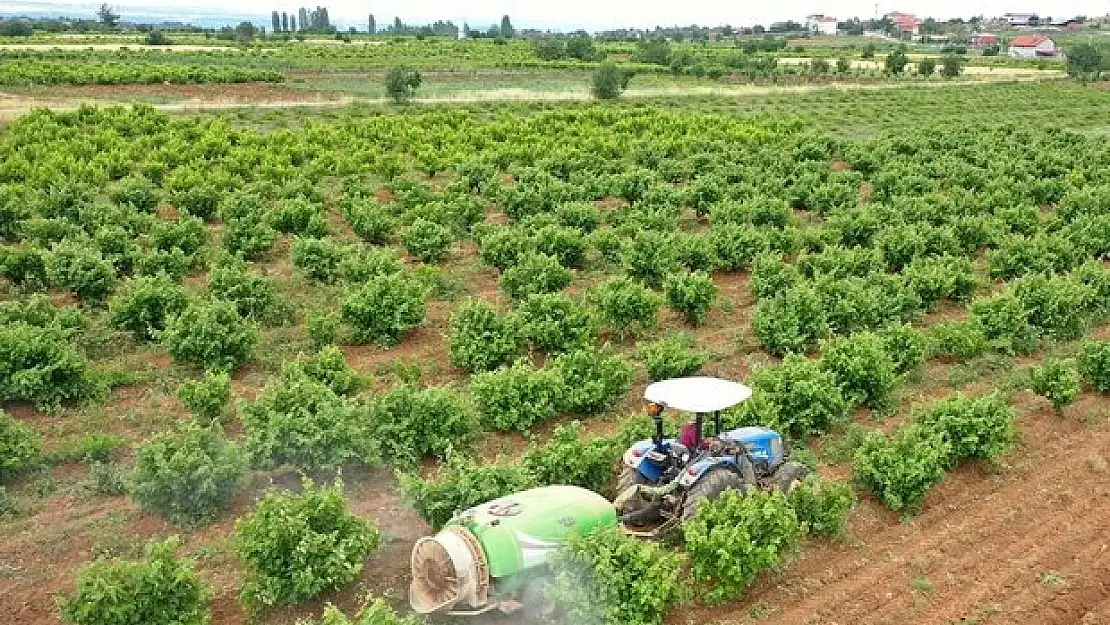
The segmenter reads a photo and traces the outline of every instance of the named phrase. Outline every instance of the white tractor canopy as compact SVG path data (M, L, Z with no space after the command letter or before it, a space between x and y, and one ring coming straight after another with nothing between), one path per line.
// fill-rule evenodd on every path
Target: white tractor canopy
M646 388L644 395L645 400L673 409L693 413L711 413L727 409L740 403L751 397L753 391L749 387L734 381L711 377L687 377L665 380L653 383Z

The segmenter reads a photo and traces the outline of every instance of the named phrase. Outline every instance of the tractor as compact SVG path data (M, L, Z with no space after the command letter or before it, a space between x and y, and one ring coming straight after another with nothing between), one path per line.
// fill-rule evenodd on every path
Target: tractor
M617 488L618 496L615 502L624 532L646 538L658 538L676 525L693 516L702 502L714 499L730 488L745 493L751 489L791 491L810 473L808 467L790 459L788 446L779 433L764 427L744 427L723 431L721 412L739 404L753 395L751 389L736 382L710 377L692 377L659 381L648 386L644 396L655 427L653 438L635 443L624 454ZM664 438L664 412L668 408L693 415L683 427L680 438ZM714 419L714 437L703 437L704 421L710 414Z

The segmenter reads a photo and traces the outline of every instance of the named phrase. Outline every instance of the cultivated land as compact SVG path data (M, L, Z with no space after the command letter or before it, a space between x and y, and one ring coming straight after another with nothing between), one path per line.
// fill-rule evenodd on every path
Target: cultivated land
M444 389L475 417L453 434L457 455L480 464L518 460L523 449L547 443L556 427L581 420L583 439L610 436L631 419L648 378L645 347L677 332L705 357L701 372L747 381L757 368L780 366L785 324L767 333L756 312L792 289L812 293L825 324L793 347L824 364L828 338L862 336L906 323L928 347L872 408L860 401L819 433L795 432L794 443L829 480L853 481L853 451L863 430L896 431L920 408L954 395L1002 393L1021 434L1012 449L994 460L962 460L926 496L917 515L892 511L863 486L843 539L813 538L735 601L676 608L668 623L1110 623L1110 400L1087 384L1061 412L1028 389L1030 370L1051 358L1074 359L1085 341L1110 341L1110 88L1059 81L1055 69L997 68L1005 83L968 72L958 80L890 79L865 73L846 78L710 81L652 73L636 76L622 102L586 103L590 67L497 67L484 47L470 67L444 69L441 52L422 56L415 42L356 51L282 48L271 54L191 56L200 49L133 58L124 65L282 72L282 81L225 84L19 85L0 87L0 184L4 410L42 436L45 458L5 482L0 517L0 612L29 625L62 623L55 599L72 594L78 567L97 558L138 558L145 540L178 534L212 593L213 624L247 623L238 598L245 576L231 540L235 524L269 490L298 487L301 471L327 482L336 472L306 452L338 452L351 511L379 523L384 541L353 584L255 617L270 625L317 617L328 601L352 613L369 592L405 610L409 552L415 539L432 531L400 490L395 470L435 479L448 446L429 442L417 462L370 457L437 428L419 419L391 431L399 417L375 410L376 402L401 388ZM113 490L105 474L129 472L141 443L194 417L177 392L210 365L120 321L123 298L145 276L160 276L160 290L200 304L227 299L259 339L231 370L231 403L220 418L227 436L245 445L254 465L245 483L213 523L178 527ZM555 370L561 352L598 348L609 364L579 375L611 381L588 408L554 410L527 428L499 427L496 414L484 414L468 371L452 363L451 318L471 299L487 302L502 316L521 315L527 341L516 354L537 370ZM263 447L259 422L246 417L283 385L282 368L335 342L348 366L367 378L360 389L327 397L352 411L360 445L330 437L286 441L294 467ZM624 337L598 299L599 289L623 276L664 296L667 277L708 274L717 292L698 326L671 305ZM423 315L384 331L351 311L361 291L387 279L415 287L427 301ZM383 105L382 72L397 55L428 70L416 102L403 108ZM1018 322L1008 335L979 310L1001 296L1016 301ZM566 285L518 278L539 251L551 255L540 276L566 272ZM83 101L105 106L140 102L164 108L78 108ZM514 41L498 62L518 62L527 54ZM314 261L298 254L309 239L322 241ZM317 331L322 319L341 322L333 336ZM50 62L81 67L64 53ZM91 434L109 441L88 452ZM37 355L13 355L34 341Z

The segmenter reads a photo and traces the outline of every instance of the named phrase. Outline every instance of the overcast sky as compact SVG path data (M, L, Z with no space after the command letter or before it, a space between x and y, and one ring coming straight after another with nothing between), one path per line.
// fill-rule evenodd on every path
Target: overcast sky
M875 0L779 0L775 2L742 2L719 0L569 0L551 1L465 0L313 1L303 0L305 6L326 5L333 20L364 22L368 13L374 13L379 24L391 23L396 15L408 23L421 23L442 19L469 22L472 27L482 27L508 13L517 27L562 28L582 27L590 30L625 26L636 27L695 23L705 25L730 24L739 26L791 19L800 21L809 13L823 13L842 19L854 16L870 17L876 14ZM1078 15L1103 15L1110 11L1110 1L1101 0L890 0L876 5L879 14L897 10L940 18L1002 15L1007 12L1032 12L1056 18ZM106 0L119 8L134 6L175 8L187 15L189 7L233 11L237 14L257 12L267 14L273 9L297 12L297 0L181 0L170 2L155 0ZM100 3L89 3L90 13ZM64 4L72 6L73 0L63 0Z

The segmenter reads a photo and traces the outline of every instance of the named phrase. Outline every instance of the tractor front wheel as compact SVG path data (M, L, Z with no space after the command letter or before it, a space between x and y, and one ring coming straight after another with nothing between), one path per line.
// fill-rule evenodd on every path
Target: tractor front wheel
M731 470L723 468L713 469L702 475L700 479L689 489L682 508L682 517L683 521L689 520L697 513L698 507L704 501L712 501L728 490L737 490L742 494L746 493L748 488L741 476Z
M801 483L811 472L808 467L798 462L788 461L779 467L772 476L772 480L775 488L785 494L788 494L798 487Z

